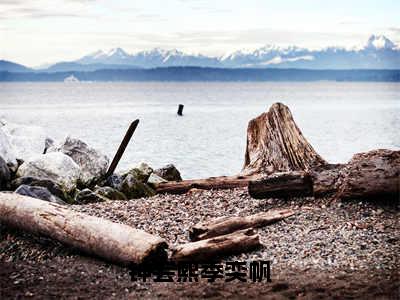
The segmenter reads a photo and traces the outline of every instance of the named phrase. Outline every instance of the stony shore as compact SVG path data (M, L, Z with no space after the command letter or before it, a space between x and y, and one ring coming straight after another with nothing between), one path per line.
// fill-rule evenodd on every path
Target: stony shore
M4 297L35 296L60 296L76 298L87 296L96 298L123 297L139 298L164 297L170 298L191 296L216 298L224 296L244 297L283 298L304 297L309 298L330 297L385 298L389 299L399 297L400 243L398 234L400 227L398 205L369 202L339 202L331 199L297 198L287 201L275 199L257 200L250 198L246 189L220 191L193 191L184 195L162 195L126 201L114 201L70 206L75 210L130 225L165 238L172 247L188 241L188 228L198 222L221 216L243 216L275 208L289 208L297 210L297 214L277 223L258 229L263 247L257 250L231 257L224 257L223 261L237 260L241 261L272 260L272 283L243 284L218 282L214 283L168 284L131 282L127 269L84 256L51 240L2 228L0 243L0 278L1 290Z

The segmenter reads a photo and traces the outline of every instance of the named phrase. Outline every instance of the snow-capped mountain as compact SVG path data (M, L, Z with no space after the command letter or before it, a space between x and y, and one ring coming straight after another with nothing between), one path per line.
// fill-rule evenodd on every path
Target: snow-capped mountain
M311 50L294 46L284 47L269 45L253 50L242 50L229 53L220 57L212 57L201 55L188 54L175 49L169 50L157 48L130 54L119 47L106 52L100 50L69 63L80 65L82 70L87 70L89 65L97 65L104 69L107 65L111 69L132 67L139 68L146 68L180 66L218 67L229 68L295 68L318 69L400 69L400 47L382 35L371 35L367 42L362 46L349 49L341 47L329 47L318 50ZM58 71L53 65L51 71Z
M150 50L143 51L133 54L129 54L119 47L106 52L100 50L83 57L75 62L82 64L98 64L129 65L146 68L164 66L217 66L219 62L217 58L212 58L201 55L194 55L186 54L175 49L167 50L157 48Z
M396 45L391 41L389 39L382 35L378 36L374 35L371 35L366 44L364 48L367 49L372 49L376 50L380 49L389 50L396 48Z
M82 64L124 64L129 63L128 61L130 57L131 56L127 53L121 48L114 48L107 52L100 50L85 56L74 62Z
M355 69L359 68L384 69L396 69L400 68L400 48L384 36L380 36L372 35L364 46L351 49L347 49L340 47L330 47L318 50L310 50L294 46L286 47L278 47L270 45L252 51L237 51L231 54L221 57L221 61L224 66L235 67L264 67L287 68L333 69Z

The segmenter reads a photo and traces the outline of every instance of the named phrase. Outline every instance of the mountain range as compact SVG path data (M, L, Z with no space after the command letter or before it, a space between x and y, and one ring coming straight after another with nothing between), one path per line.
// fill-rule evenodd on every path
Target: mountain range
M363 46L349 49L341 47L329 47L318 50L312 50L295 46L283 47L268 45L258 49L249 51L237 51L218 57L188 54L177 50L166 50L158 48L130 54L120 48L116 48L109 51L100 50L70 62L60 62L43 69L32 69L6 61L0 61L0 71L19 72L48 72L91 71L109 69L117 70L121 69L145 69L163 67L179 67L183 66L217 68L276 68L319 69L345 70L354 69L400 69L400 47L382 35L372 35Z

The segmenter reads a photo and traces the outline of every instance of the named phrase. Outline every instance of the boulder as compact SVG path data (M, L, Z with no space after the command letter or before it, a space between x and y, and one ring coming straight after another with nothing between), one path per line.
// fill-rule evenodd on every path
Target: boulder
M121 176L122 180L129 174L131 175L137 180L141 182L146 183L150 175L152 174L153 170L150 166L143 162L141 163L135 167L127 171L120 173L122 174Z
M38 126L31 126L19 124L8 122L2 122L5 124L2 128L8 137L10 144L11 144L17 159L24 161L30 160L34 157L40 154L43 154L45 147L45 142L48 136L44 129Z
M104 187L99 187L95 188L95 192L101 196L102 196L111 200L127 200L127 197L121 192L116 189L111 187L106 186Z
M109 161L108 157L93 148L89 147L86 143L81 140L67 136L63 142L59 146L51 147L46 151L51 152L55 151L64 153L70 157L78 164L81 169L80 179L84 185L90 185L101 179L106 173Z
M168 181L182 181L182 179L180 173L177 169L173 164L169 164L165 166L154 171L155 174Z
M116 174L113 174L107 178L105 185L109 185L108 186L113 188L117 190L121 190L121 185L124 178L120 175Z
M18 164L14 150L10 142L9 138L6 134L3 129L3 127L0 127L0 157L2 157L11 171L14 172L18 169Z
M77 181L80 177L80 167L76 164L72 158L60 152L52 152L40 155L29 161L24 162L19 168L17 172L17 177L31 177L49 180L60 185L65 192L70 192L76 188Z
M146 181L151 174L152 174L153 170L149 165L143 162L141 162L137 167L137 168L143 175L143 176L147 177L146 179Z
M124 179L121 185L121 189L120 191L125 194L128 198L129 199L134 199L144 197L148 197L153 196L156 194L154 190L146 184L140 181L131 174L128 174Z
M46 179L42 179L31 177L20 177L15 179L11 182L11 186L13 190L17 189L18 187L22 185L37 186L46 188L49 192L64 201L71 203L74 201L71 196L64 191L60 185L50 180Z
M147 185L148 183L150 186L154 186L160 183L164 183L168 181L164 179L154 173L152 173L149 177L147 181Z
M25 185L21 185L16 189L15 193L22 195L31 197L54 203L60 204L64 204L66 203L59 198L52 194L44 187L33 186Z
M45 147L43 153L44 154L46 153L49 148L54 147L54 140L50 138L46 138L45 143Z
M0 156L0 190L7 189L9 185L11 177L10 171L7 165L5 160Z
M87 188L86 188L76 194L75 199L76 202L80 204L85 204L92 203L103 202L107 200L106 198Z

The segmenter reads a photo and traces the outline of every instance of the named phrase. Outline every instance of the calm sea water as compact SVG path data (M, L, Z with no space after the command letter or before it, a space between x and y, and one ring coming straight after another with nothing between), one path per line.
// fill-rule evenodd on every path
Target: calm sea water
M330 82L296 83L153 83L0 83L0 117L18 123L43 126L53 138L60 139L69 134L82 139L105 153L112 158L130 122L136 118L140 118L140 124L118 167L124 169L144 161L155 167L174 162L185 178L190 178L236 174L243 166L248 121L268 109L272 103L279 101L289 106L297 123L306 137L320 154L330 162L346 162L354 153L379 148L400 149L400 83L342 83ZM179 102L185 105L183 118L175 116Z

